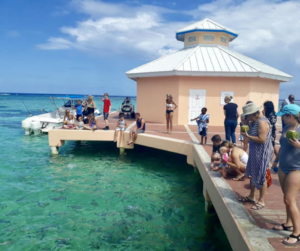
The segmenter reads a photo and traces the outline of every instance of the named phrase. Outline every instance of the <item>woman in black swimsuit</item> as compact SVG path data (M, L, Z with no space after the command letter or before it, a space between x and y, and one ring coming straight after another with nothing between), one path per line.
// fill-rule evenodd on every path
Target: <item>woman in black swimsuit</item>
M166 133L172 134L173 122L173 114L174 110L178 107L176 103L173 100L173 98L171 94L167 94L166 97L167 97L166 102L166 117L167 131Z
M86 105L87 115L94 114L94 112L96 108L95 101L94 103L93 98L90 94L88 97L88 100L86 100Z

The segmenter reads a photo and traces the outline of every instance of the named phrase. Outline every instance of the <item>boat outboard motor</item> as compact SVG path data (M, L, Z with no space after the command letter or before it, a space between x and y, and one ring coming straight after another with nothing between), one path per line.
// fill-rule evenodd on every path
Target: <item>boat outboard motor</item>
M34 134L35 135L41 134L40 133L41 127L41 123L38 121L32 121L31 124L31 130Z
M24 129L25 133L25 135L29 135L31 132L31 121L27 120L23 120L22 123L22 128Z

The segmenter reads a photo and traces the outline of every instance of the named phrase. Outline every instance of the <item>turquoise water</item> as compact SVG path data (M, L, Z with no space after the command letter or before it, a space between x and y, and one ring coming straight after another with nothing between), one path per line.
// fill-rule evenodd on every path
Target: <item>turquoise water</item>
M143 250L232 250L215 213L205 214L204 209L204 199L202 193L202 181L198 174L194 173L192 167L186 164L186 157L152 149L137 146L124 157L120 156L115 144L106 142L68 142L60 150L60 155L55 157L50 154L47 135L33 136L25 136L20 122L27 117L27 112L20 100L22 99L32 114L38 114L40 109L52 110L48 96L38 95L17 95L6 96L0 95L0 138L2 145L0 153L1 162L0 175L1 192L0 203L0 250L22 251L45 250ZM112 97L112 106L116 110L123 99L122 97ZM96 102L101 109L101 103L97 97Z

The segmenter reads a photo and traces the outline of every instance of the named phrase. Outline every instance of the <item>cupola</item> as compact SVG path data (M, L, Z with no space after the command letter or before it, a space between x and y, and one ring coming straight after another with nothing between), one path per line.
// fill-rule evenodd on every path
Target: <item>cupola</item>
M200 45L219 45L229 47L229 42L233 41L238 35L238 33L207 18L200 21L187 26L181 29L176 32L176 40L184 42L184 47L190 47Z

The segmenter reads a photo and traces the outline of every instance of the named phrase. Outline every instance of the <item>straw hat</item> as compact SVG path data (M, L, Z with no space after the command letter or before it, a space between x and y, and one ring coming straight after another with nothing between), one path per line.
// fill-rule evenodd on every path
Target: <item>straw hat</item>
M248 115L253 114L260 110L263 107L257 107L254 103L250 103L242 107L243 111L243 114L240 116L244 116Z

